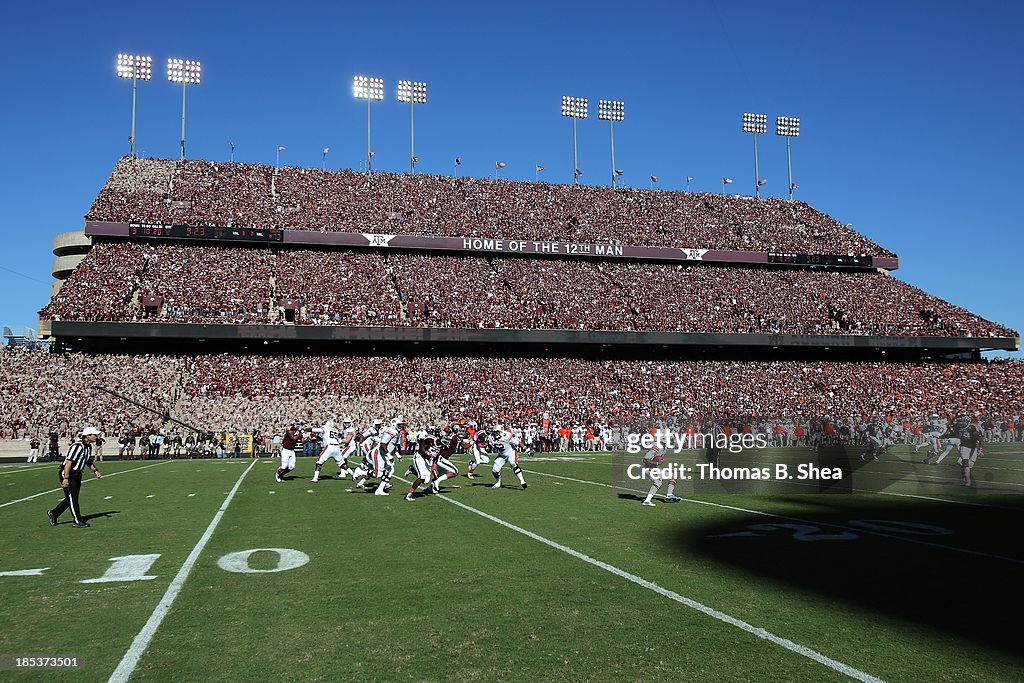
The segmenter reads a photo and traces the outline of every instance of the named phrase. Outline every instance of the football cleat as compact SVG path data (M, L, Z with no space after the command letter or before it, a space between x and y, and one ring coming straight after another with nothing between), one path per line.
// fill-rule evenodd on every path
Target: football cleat
M642 503L643 506L652 507L656 506L655 505L652 501L644 500Z
M669 496L666 496L664 500L668 503L672 503L679 502L682 500L680 497L673 495Z
M275 478L276 482L281 483L283 481L280 475L276 473L275 474Z
M86 528L91 527L89 526L91 525L86 522L77 522L73 524L74 529L75 528Z
M415 500L412 493L407 493L406 497L405 495L405 500L408 501L412 502Z
M387 491L382 491L378 489L374 491L374 495L385 496L389 495Z
M521 485L522 489L525 490L528 488L528 484L525 482L524 481Z
M57 518L52 510L47 510L47 516L50 526L57 526Z
M497 482L489 487L489 488L494 489L499 489L501 488L501 484L499 480L498 482Z

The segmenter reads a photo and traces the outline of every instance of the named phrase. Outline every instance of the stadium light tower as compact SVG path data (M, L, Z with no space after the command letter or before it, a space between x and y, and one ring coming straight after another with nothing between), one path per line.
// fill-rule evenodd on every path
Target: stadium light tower
M743 132L752 134L754 139L754 155L755 177L755 198L759 198L759 189L761 185L758 168L757 141L757 135L766 133L767 127L767 117L765 114L743 113Z
M410 156L411 168L411 174L415 176L415 167L417 160L415 153L415 129L414 112L416 104L425 104L427 100L427 83L418 81L398 80L398 101L404 103L409 103L410 107L411 137L411 152Z
M581 172L578 165L577 130L576 123L577 119L586 119L588 112L588 99L568 96L562 96L562 116L571 118L573 122L573 183L578 185Z
M793 202L793 192L796 187L793 181L790 144L793 137L798 137L800 133L800 118L784 116L778 116L776 123L776 131L777 135L786 137L788 171L789 175L788 194L789 201Z
M186 153L186 139L185 135L186 127L186 111L185 107L186 99L186 85L199 85L201 80L201 63L196 60L184 60L170 57L167 62L167 68L168 80L173 83L182 83L182 117L181 140L181 159L185 159Z
M131 118L130 153L133 158L135 157L136 122L136 102L137 84L138 80L149 81L152 77L152 58L148 56L125 54L119 53L117 57L117 64L116 71L119 78L132 80L132 105Z
M624 120L624 102L620 101L606 100L599 100L599 105L598 116L599 120L604 120L609 121L610 131L611 155L611 176L613 189L616 185L617 177L615 161L614 132L614 122L620 122Z
M366 170L368 174L372 169L372 159L373 153L371 148L370 107L372 101L382 101L384 98L384 82L381 78L361 76L355 76L353 82L353 92L356 99L365 99L367 103L367 147Z

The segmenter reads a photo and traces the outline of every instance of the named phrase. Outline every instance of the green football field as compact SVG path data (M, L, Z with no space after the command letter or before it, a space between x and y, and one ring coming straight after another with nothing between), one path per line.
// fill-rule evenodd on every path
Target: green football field
M474 481L462 476L447 483L442 494L405 501L402 480L385 499L356 489L328 463L318 484L309 482L313 461L303 457L288 482L274 482L275 459L101 463L105 478L83 484L82 506L92 528L73 529L68 512L54 529L44 515L57 499L55 464L0 467L0 601L0 656L77 656L79 668L4 670L1 680L308 681L363 680L466 681L505 680L560 681L1018 681L1024 679L1024 651L1015 626L1024 606L1024 498L1024 446L991 446L976 467L977 487L962 487L957 467L918 465L906 447L863 467L865 476L888 483L884 493L750 495L687 492L681 503L642 507L642 496L613 488L608 453L523 458L528 491L506 469L501 490L492 490L488 465ZM794 458L793 451L764 457Z

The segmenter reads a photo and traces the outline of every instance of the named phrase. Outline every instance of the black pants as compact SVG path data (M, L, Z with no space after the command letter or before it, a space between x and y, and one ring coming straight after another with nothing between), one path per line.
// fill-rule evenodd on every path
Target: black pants
M64 489L64 498L53 510L54 516L58 518L62 515L64 511L70 508L73 516L74 522L79 523L83 521L81 514L79 503L79 495L82 484L82 478L81 474L72 473L68 482L68 487ZM63 481L62 473L57 476Z

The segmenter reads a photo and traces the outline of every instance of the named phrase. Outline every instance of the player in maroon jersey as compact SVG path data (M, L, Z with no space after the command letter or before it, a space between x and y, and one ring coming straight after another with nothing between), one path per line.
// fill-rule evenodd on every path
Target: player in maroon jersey
M296 430L297 424L291 424L283 435L280 456L280 461L281 465L278 469L275 476L277 482L284 482L284 476L295 468L296 460L295 449L302 439L302 435Z
M442 427L438 441L440 448L432 465L433 477L431 484L431 492L440 493L440 485L443 481L457 477L460 473L449 457L462 450L462 443L465 436L458 431L450 424L446 424Z

